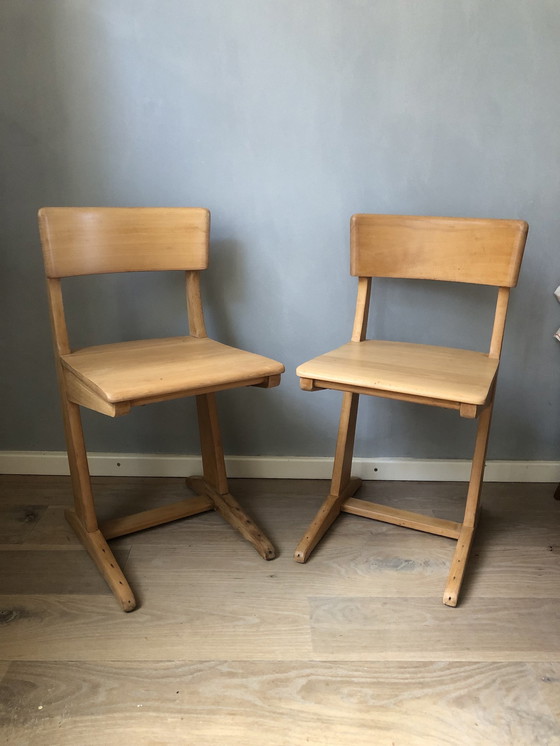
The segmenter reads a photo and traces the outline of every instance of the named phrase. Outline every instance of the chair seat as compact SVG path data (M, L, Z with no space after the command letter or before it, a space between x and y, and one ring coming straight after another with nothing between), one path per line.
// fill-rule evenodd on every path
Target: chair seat
M169 338L135 341L84 348L62 356L63 366L74 374L87 387L111 403L131 401L157 396L163 396L186 391L207 390L212 387L232 388L234 384L281 374L285 367L280 363L268 358L225 345L207 338L185 337Z
M297 376L319 382L327 389L329 382L342 385L468 404L481 405L486 402L498 368L498 360L480 352L451 348L377 340L367 340L359 342L351 342L300 365L297 369Z

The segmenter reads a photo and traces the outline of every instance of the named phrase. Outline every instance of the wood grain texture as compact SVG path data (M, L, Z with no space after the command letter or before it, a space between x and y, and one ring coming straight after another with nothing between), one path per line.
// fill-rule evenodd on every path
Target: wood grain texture
M546 697L554 684L544 681L540 664L510 662L436 663L359 663L235 662L224 661L192 662L155 661L151 664L114 662L12 663L3 683L5 705L0 716L0 731L7 743L89 745L132 743L273 746L307 743L316 746L360 746L404 744L414 746L471 744L475 746L537 746L558 744L558 722Z
M520 220L496 220L490 219L360 214L351 217L351 274L357 276L431 279L512 287L516 285L528 229L527 223Z
M100 526L101 532L106 539L111 539L151 528L169 522L192 516L213 509L211 501L204 498L187 498L179 502L128 515L120 518L115 518L105 522Z
M536 604L529 599L482 599L456 610L436 603L431 599L388 599L364 597L324 598L310 599L314 653L322 659L369 660L475 660L481 657L486 660L560 661L560 597L541 599Z
M328 492L327 480L232 480L232 489L281 551L273 564L255 561L254 553L215 512L110 542L114 551L127 553L126 569L142 603L133 615L123 615L64 523L63 511L70 503L69 477L24 477L0 476L0 505L12 509L31 505L43 507L29 532L11 533L18 543L2 544L0 568L6 583L0 593L0 742L8 744L168 744L286 746L297 743L331 746L431 746L436 743L464 746L560 745L560 504L552 498L556 485L486 484L479 529L484 538L473 546L461 607L451 610L438 603L455 543L447 539L343 514L305 566L292 562L291 549ZM360 496L411 511L431 511L452 521L460 517L466 484L364 482ZM184 479L98 478L93 478L100 515L149 509L184 496ZM66 563L70 562L75 578L68 584Z
M0 594L19 594L23 595L36 594L104 594L106 586L99 573L91 572L91 562L87 553L77 546L76 551L54 551L48 548L11 550L4 549L0 551ZM114 553L119 564L125 564L129 554L128 549L115 549Z
M422 531L452 538L458 538L460 533L460 524L411 512L385 506L354 498L348 498L342 506L342 511L348 513Z
M29 537L43 516L47 508L39 505L4 505L0 503L0 545L7 544L16 544L21 543Z
M201 270L207 268L210 219L209 211L203 208L86 208L47 208L39 210L39 222L47 277L56 278L100 273L169 270Z
M271 660L308 659L312 657L309 622L309 607L307 599L292 599L288 605L280 583L271 578L261 584L239 587L232 572L220 583L208 584L196 577L174 576L158 587L138 582L137 575L126 568L140 605L133 614L123 614L108 592L102 595L58 594L0 595L4 624L0 645L0 660L85 660L100 661L123 660L173 660L192 659ZM262 594L266 582L268 586L264 604ZM160 583L163 575L158 573L156 582Z
M297 375L323 384L326 389L331 382L363 388L380 391L479 405L485 403L497 372L498 362L483 353L472 351L415 344L377 340L368 340L361 342L351 342L300 365L297 369Z
M211 386L219 386L237 382L242 386L245 379L256 379L284 372L284 365L265 357L228 346L207 338L177 337L171 338L133 341L85 348L62 357L63 366L103 398L113 403L187 391L193 391Z
M294 556L296 561L302 563L306 562L310 554L340 514L342 504L361 487L362 482L358 479L349 479L344 489L338 494L334 494L330 493L325 500L297 546Z
M10 665L10 661L0 661L0 686L2 682L2 680L8 669Z
M229 524L242 535L244 539L252 545L260 556L267 561L275 558L276 553L274 548L269 540L229 492L221 494L204 478L195 476L187 478L187 483L191 489L204 496L210 501L214 508L222 517Z
M101 573L123 611L128 612L133 611L136 607L137 603L127 579L124 575L123 570L103 536L99 530L91 531L86 529L78 515L73 510L66 510L65 517L84 546L100 573Z

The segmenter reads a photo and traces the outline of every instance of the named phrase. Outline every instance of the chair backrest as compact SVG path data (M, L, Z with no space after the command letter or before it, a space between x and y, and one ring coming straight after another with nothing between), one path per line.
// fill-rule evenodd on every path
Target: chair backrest
M203 208L128 208L44 207L39 212L39 223L47 278L58 278L91 274L141 271L176 270L202 270L207 268L210 219L210 212Z
M438 280L481 284L502 287L515 287L517 281L528 229L527 223L520 220L512 220L357 214L351 218L351 274L360 277L383 277Z
M185 270L186 283L189 335L204 338L206 334L200 291L199 271L207 268L210 221L210 212L204 208L124 208L46 207L39 210L39 224L47 282L48 295L55 347L58 354L65 354L71 351L65 317L61 283L61 278L83 275L143 271Z
M352 336L353 342L366 339L372 277L385 277L407 279L425 279L490 285L499 287L489 351L489 357L500 358L510 291L517 283L528 230L527 222L519 220L509 220L358 214L351 217L351 274L359 277L358 294Z

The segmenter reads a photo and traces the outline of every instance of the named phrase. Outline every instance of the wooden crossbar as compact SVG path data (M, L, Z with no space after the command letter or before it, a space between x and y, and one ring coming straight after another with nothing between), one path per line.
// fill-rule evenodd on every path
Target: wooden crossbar
M357 498L350 497L344 501L340 511L400 526L438 535L458 540L461 531L462 524L447 520L424 515L404 510L381 505Z
M210 499L204 496L195 496L177 502L130 515L109 520L100 525L101 532L107 540L142 530L214 509L214 505Z

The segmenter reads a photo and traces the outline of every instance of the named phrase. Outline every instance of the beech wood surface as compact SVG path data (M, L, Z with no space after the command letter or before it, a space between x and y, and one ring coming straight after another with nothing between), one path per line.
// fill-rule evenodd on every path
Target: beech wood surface
M144 511L103 522L100 526L101 533L107 540L150 528L176 520L191 516L214 509L214 505L209 499L202 496L185 498L181 501Z
M451 538L458 539L461 532L461 524L456 522L419 514L404 510L386 506L352 497L344 500L341 507L342 512L361 516L421 531Z
M367 276L438 280L512 287L516 286L528 228L527 223L520 220L508 220L414 216L357 214L351 218L351 274L360 277Z
M498 369L498 361L481 352L416 344L377 340L367 340L362 342L351 342L300 365L297 369L297 375L318 382L333 382L401 394L480 405L485 403Z
M47 207L39 210L39 222L47 277L56 278L102 273L173 270L202 270L208 267L208 239L210 224L210 212L203 208L169 208Z
M74 511L68 510L66 514L66 518L83 544L117 600L125 612L133 611L136 607L136 599L118 563L100 530L90 531L86 530L82 522Z
M284 369L283 365L271 359L226 345L207 338L198 338L189 336L124 342L85 348L62 356L62 364L92 390L111 403L123 402L182 392L186 390L194 392L200 388L227 386L232 383L281 374Z

